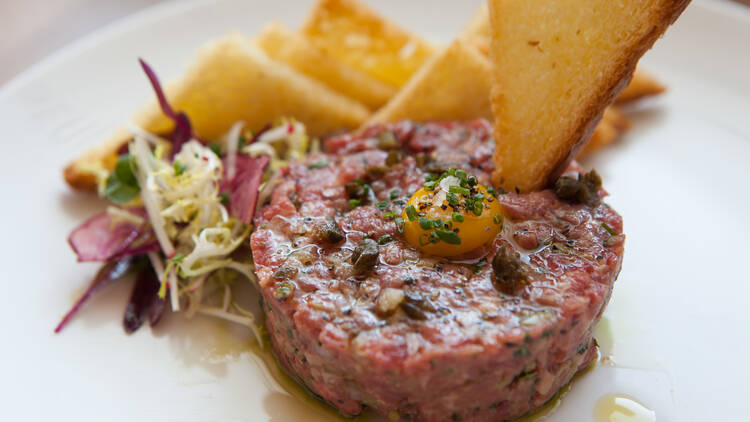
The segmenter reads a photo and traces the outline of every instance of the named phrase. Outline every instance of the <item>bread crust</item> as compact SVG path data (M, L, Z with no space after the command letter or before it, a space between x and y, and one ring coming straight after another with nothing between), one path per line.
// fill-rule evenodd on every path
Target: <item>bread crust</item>
M689 0L664 0L653 6L660 11L646 31L638 36L635 41L625 46L617 53L621 56L616 59L614 69L602 83L601 87L576 116L568 116L567 120L574 119L573 129L570 134L563 134L564 143L549 161L540 165L541 170L535 174L521 175L522 181L517 174L507 174L503 168L502 148L496 148L495 159L496 169L493 175L493 183L508 190L517 188L522 191L530 191L542 189L553 184L590 137L604 110L628 84L640 58L676 19L690 2ZM493 62L497 64L503 57L498 37L503 35L498 27L502 24L495 21L498 14L503 13L500 9L504 0L490 0L489 4L493 30L492 51ZM499 147L503 141L503 106L505 99L500 91L503 90L496 81L493 91L493 107L497 119L495 137ZM525 147L519 144L518 148Z

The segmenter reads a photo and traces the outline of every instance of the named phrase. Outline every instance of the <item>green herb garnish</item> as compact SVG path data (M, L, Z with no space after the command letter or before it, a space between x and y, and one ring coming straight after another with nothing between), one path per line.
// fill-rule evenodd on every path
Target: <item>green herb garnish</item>
M618 234L617 232L605 223L601 223L601 225L609 234L613 236Z
M433 232L442 241L449 244L461 244L461 240L458 234L452 231L446 230L438 229Z
M107 176L106 185L103 194L110 200L115 203L120 204L128 202L137 196L140 192L140 188L133 171L135 164L127 153L126 154L119 157L114 170Z
M209 145L209 149L218 157L221 157L221 151L222 147L221 143L217 142L213 142Z
M175 174L175 176L179 176L183 174L186 169L186 168L185 164L184 164L179 161L175 160L173 163L173 167Z
M308 169L319 169L324 167L328 165L328 161L324 160L322 160L320 161L314 162L308 165Z
M393 240L391 236L386 234L386 235L381 236L378 241L378 244L383 245L388 243L392 241Z
M462 222L464 221L464 217L461 213L457 212L453 212L452 215L452 220L456 222Z
M406 214L409 220L409 221L413 221L417 219L418 217L418 213L414 206L410 205L405 208L405 210Z
M399 233L403 233L404 231L404 227L405 223L402 217L396 217L394 220L395 223L398 231Z
M361 200L357 199L350 199L348 202L349 207L353 209L361 205Z
M376 203L376 207L380 210L383 211L389 208L389 204L388 202L384 200L385 201L380 201Z
M450 186L449 188L449 192L451 193L465 195L463 196L467 196L470 194L470 190L466 188L459 186Z
M400 196L400 192L398 189L394 189L390 191L389 195L389 199L392 200L393 200L399 197Z
M433 228L433 220L430 219L425 217L419 217L418 222L420 226L423 230L429 230Z

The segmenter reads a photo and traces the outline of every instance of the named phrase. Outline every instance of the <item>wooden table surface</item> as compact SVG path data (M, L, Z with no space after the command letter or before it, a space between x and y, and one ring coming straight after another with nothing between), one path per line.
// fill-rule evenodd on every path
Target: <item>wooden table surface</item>
M51 53L94 30L125 16L165 0L0 0L0 26L3 30L3 35L0 39L0 85ZM750 0L732 0L745 4L750 6Z

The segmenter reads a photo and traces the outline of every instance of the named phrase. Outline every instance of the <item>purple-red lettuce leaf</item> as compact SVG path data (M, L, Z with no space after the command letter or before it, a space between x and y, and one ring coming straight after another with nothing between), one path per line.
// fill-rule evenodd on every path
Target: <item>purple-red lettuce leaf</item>
M145 209L133 209L128 211L143 218L143 223L137 224L121 219L116 219L106 212L95 215L73 230L68 239L69 244L77 255L79 262L106 262L151 251L155 251L160 248L152 230L146 220Z
M113 281L120 279L129 274L143 267L148 266L148 262L142 257L127 257L116 261L108 262L103 265L79 299L75 302L73 306L64 316L60 322L53 331L58 334L69 322L72 318L93 295L99 289Z
M171 134L165 137L170 140L172 145L171 154L173 156L181 150L183 144L192 139L199 139L194 132L190 121L187 115L183 112L175 112L167 100L166 96L159 80L156 74L150 66L143 59L139 59L141 66L149 80L156 95L161 109L164 114L173 121L175 126Z
M141 327L144 321L148 320L150 325L153 326L160 320L165 308L165 300L158 297L158 292L160 285L157 275L152 266L146 266L139 272L123 317L123 325L126 333L131 334Z
M253 219L259 193L258 190L262 180L263 172L271 159L266 155L256 157L252 157L242 154L236 157L235 168L235 175L231 180L227 179L225 170L224 178L221 184L221 191L227 195L229 200L227 205L229 213L234 217L247 224L251 224ZM224 167L226 170L226 162Z

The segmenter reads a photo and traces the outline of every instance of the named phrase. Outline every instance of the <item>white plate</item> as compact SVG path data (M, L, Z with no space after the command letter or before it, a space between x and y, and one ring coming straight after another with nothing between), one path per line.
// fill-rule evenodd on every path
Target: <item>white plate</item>
M171 317L160 330L143 329L130 338L123 334L120 322L129 287L125 284L103 291L61 335L53 336L52 328L96 270L95 266L77 264L65 241L68 231L102 205L92 197L70 193L60 178L62 165L130 116L137 105L152 94L134 59L146 57L165 79L178 74L200 43L234 29L251 33L273 18L297 27L311 2L234 1L171 2L135 15L79 41L30 69L0 90L0 116L3 154L0 159L4 224L0 249L3 290L0 309L4 338L0 352L0 398L3 420L275 420L330 420L328 414L287 395L249 353L218 361L211 348L235 351L248 341L245 333L206 330L207 321L190 321L203 328L186 330L181 318ZM674 28L643 61L647 68L671 85L668 94L634 110L635 127L624 139L585 164L599 169L612 196L609 202L624 216L628 238L625 263L600 332L603 347L613 354L616 366L599 368L582 377L549 421L592 421L594 401L607 392L628 393L656 411L658 421L742 420L746 417L750 312L750 280L744 268L748 255L750 205L747 172L750 168L750 53L750 18L746 10L718 2L694 2ZM374 7L434 41L447 43L472 13L479 2L393 1L378 1Z

